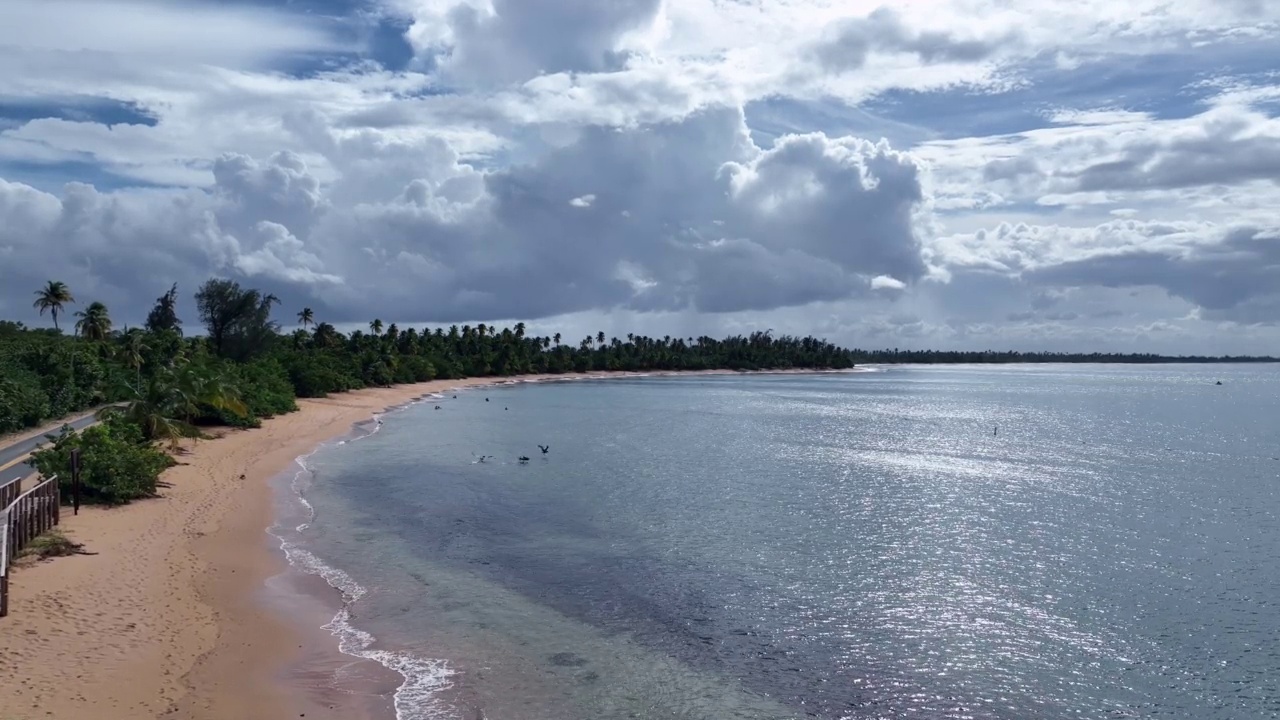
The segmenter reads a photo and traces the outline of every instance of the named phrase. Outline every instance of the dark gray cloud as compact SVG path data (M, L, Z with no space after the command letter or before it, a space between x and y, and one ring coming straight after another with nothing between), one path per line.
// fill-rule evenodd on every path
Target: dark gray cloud
M1074 175L1075 190L1090 191L1184 188L1211 185L1233 185L1256 180L1280 181L1280 138L1252 134L1244 120L1206 124L1206 136L1134 143L1123 148L1120 158L1094 164Z
M961 63L981 61L993 56L998 50L1017 39L1011 35L990 39L965 39L946 32L916 32L906 26L898 12L888 7L880 7L864 18L847 19L836 24L827 38L809 48L812 55L824 69L840 72L855 70L864 66L872 53L897 53L914 54L926 63L956 62Z
M1029 283L1073 287L1099 286L1117 288L1150 286L1162 288L1171 295L1188 301L1222 319L1235 319L1245 322L1280 319L1280 301L1280 235L1255 229L1237 229L1226 234L1220 242L1164 249L1098 253L1088 258L1054 264L1024 273L1023 278Z
M1041 175L1045 171L1033 157L1019 156L1014 158L997 160L989 162L983 167L983 179L988 182L1003 180L1013 180L1025 175Z

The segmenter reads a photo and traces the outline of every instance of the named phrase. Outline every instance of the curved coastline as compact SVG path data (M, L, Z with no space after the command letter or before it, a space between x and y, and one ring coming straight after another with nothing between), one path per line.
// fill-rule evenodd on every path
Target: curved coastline
M192 720L241 720L246 717L352 718L351 709L338 707L339 698L301 691L283 672L305 649L319 622L307 633L269 601L266 584L289 567L277 541L266 531L277 522L271 481L322 444L349 434L378 415L430 394L488 385L680 374L676 373L585 373L569 375L473 378L356 391L321 399L299 400L299 412L266 420L260 429L227 432L217 439L186 444L177 466L165 472L163 497L112 509L89 507L63 520L62 529L96 555L61 558L18 570L13 584L12 615L0 628L0 669L12 680L0 689L0 714L22 717L35 711L43 717L118 720L158 717Z
M503 387L523 384L590 381L695 375L732 375L743 371L714 370L708 371L577 373L468 379L448 386L384 409L353 425L347 434L327 440L295 459L296 468L277 479L277 501L283 503L275 522L267 529L289 565L286 571L322 579L331 594L336 591L338 607L327 606L333 617L318 628L336 642L336 650L347 656L376 663L399 676L400 684L389 694L386 720L424 720L447 716L448 708L437 707L441 694L452 686L453 672L444 659L417 657L409 653L377 648L377 638L352 623L352 609L368 591L345 571L329 564L306 549L303 534L316 520L315 510L305 495L312 479L307 459L324 450L360 440L379 432L382 418L428 400L444 400L452 393L487 387ZM847 370L805 370L749 371L753 374L800 374L874 372L874 368L860 367ZM339 695L348 697L370 692L349 681ZM289 512L301 511L300 523L291 527ZM328 690L337 689L344 682L330 677ZM294 600L298 598L307 591L293 591ZM374 710L375 720L382 720L382 714ZM331 660L327 665L336 667L340 664ZM359 712L353 706L347 712Z

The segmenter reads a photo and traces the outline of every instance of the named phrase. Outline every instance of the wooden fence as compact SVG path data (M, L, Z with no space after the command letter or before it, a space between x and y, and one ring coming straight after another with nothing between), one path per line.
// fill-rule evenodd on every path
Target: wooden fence
M34 539L57 525L60 519L60 490L58 477L40 480L34 487L20 494L15 494L20 487L20 482L16 480L0 488L0 498L12 498L0 513L0 617L8 616L9 592L9 569L14 557Z
M0 486L0 509L7 508L10 504L14 502L21 493L22 481L22 477L17 477Z

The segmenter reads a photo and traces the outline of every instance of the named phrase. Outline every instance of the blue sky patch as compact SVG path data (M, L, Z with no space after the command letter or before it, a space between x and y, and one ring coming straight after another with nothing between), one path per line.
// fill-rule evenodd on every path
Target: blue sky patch
M328 72L336 71L371 59L386 70L395 71L405 70L414 59L414 50L403 37L409 26L409 21L391 17L369 17L335 27L335 36L361 48L360 51L342 52L300 53L278 58L274 64L276 70L296 78L305 78Z
M0 176L11 182L18 182L55 195L61 195L63 187L70 182L78 182L92 185L100 191L106 192L123 188L152 187L164 187L157 184L113 173L101 164L89 161L70 161L54 163L40 163L20 161L0 162Z
M872 140L887 139L894 147L907 147L934 137L933 133L924 128L848 105L837 99L828 99L817 101L805 101L782 97L773 97L751 102L743 109L754 143L765 148L771 147L777 138L784 135L811 132L822 132L831 137L852 135Z
M93 122L107 125L126 124L153 126L157 125L157 118L136 103L120 101L103 97L80 96L58 99L42 98L38 100L13 98L0 98L0 125L7 126L24 124L32 120L50 118L81 122Z
M1027 81L1023 86L1007 92L991 93L960 88L937 92L893 90L880 94L860 107L870 115L926 130L941 139L1018 133L1051 126L1050 117L1057 110L1119 109L1149 113L1158 120L1190 117L1206 110L1205 101L1221 92L1210 81L1221 78L1245 80L1262 77L1280 66L1280 48L1264 43L1235 44L1204 47L1193 53L1112 56L1071 69L1059 69L1049 57L1015 69L1014 75Z

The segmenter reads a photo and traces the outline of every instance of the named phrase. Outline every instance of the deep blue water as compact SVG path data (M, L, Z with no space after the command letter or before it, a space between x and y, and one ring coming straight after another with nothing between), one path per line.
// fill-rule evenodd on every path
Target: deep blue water
M1273 366L1005 366L901 368L860 374L696 376L537 384L472 390L385 416L378 432L312 455L306 496L317 512L303 543L361 597L350 606L350 626L373 635L384 660L420 677L398 699L402 718L605 720L615 718L965 718L1005 720L1126 717L1222 720L1280 718L1280 368Z

